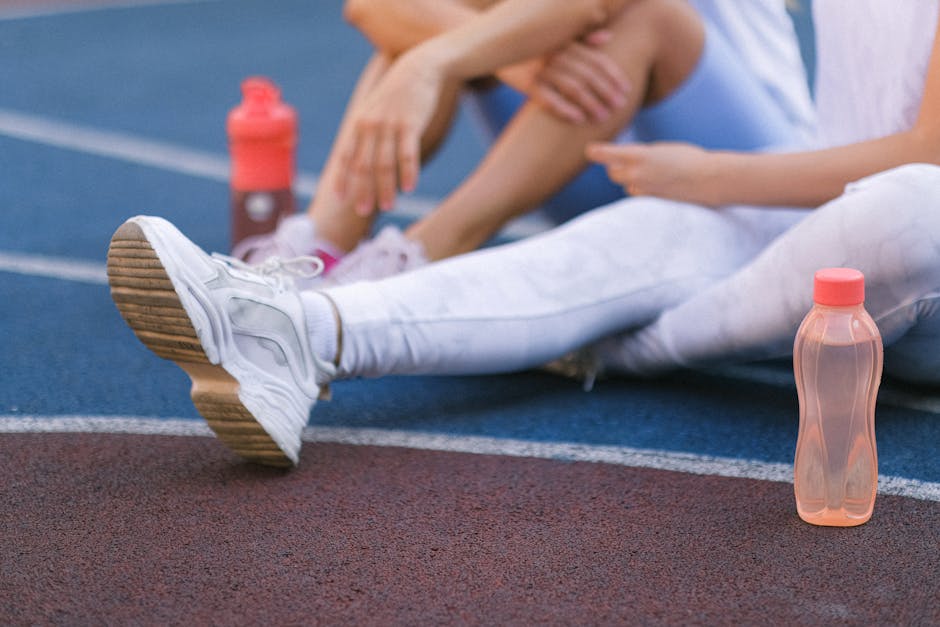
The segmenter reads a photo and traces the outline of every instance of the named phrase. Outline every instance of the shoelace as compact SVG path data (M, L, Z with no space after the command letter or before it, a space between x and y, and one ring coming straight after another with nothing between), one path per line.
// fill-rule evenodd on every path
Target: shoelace
M238 270L259 275L279 290L283 290L293 283L293 278L310 279L317 277L324 271L325 263L317 256L299 256L288 259L283 259L279 257L270 257L260 264L253 265L231 256L213 252L212 258L222 262Z

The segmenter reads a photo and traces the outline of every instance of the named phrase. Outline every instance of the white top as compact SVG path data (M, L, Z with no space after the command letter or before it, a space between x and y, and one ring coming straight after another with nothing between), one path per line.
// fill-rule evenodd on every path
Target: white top
M816 95L820 141L823 146L836 146L884 136L909 129L917 117L930 55L938 23L939 0L813 0L813 14L817 45Z
M785 0L692 0L692 4L700 14L721 32L740 56L743 62L765 87L774 101L780 104L788 118L807 139L815 134L814 111L809 92L808 82L793 23L786 10ZM896 0L873 0L888 5L894 5ZM899 0L903 2L919 2L922 0Z

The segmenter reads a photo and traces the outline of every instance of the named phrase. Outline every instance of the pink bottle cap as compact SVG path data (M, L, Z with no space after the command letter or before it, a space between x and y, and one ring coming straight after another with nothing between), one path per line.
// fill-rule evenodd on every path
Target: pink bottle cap
M865 297L864 276L862 272L851 268L825 268L817 271L814 278L814 301L820 305L831 306L855 306L863 303Z

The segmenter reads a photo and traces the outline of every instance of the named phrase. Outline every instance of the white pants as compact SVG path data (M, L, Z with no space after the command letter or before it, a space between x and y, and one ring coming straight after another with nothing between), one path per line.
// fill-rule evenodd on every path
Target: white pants
M826 266L852 266L866 273L866 306L880 327L886 346L886 371L908 379L940 383L940 166L908 165L850 184L844 195L814 211L745 207L714 209L650 198L628 198L591 212L563 226L527 240L454 258L387 280L345 286L328 290L343 319L343 346L340 369L343 375L495 373L535 367L591 343L606 369L647 375L682 367L789 355L797 326L811 305L813 271Z

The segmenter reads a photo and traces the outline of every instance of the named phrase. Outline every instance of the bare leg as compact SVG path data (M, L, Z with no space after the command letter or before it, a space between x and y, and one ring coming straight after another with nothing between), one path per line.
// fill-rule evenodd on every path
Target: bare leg
M526 105L509 125L477 169L433 212L410 228L406 235L421 242L429 258L439 259L475 249L513 218L534 208L577 174L586 164L584 149L588 142L612 137L629 123L640 106L658 101L673 91L694 69L704 46L704 28L696 12L682 0L645 0L629 7L610 27L615 36L606 47L608 53L621 67L633 86L628 103L605 123L577 126L565 122L533 104Z

